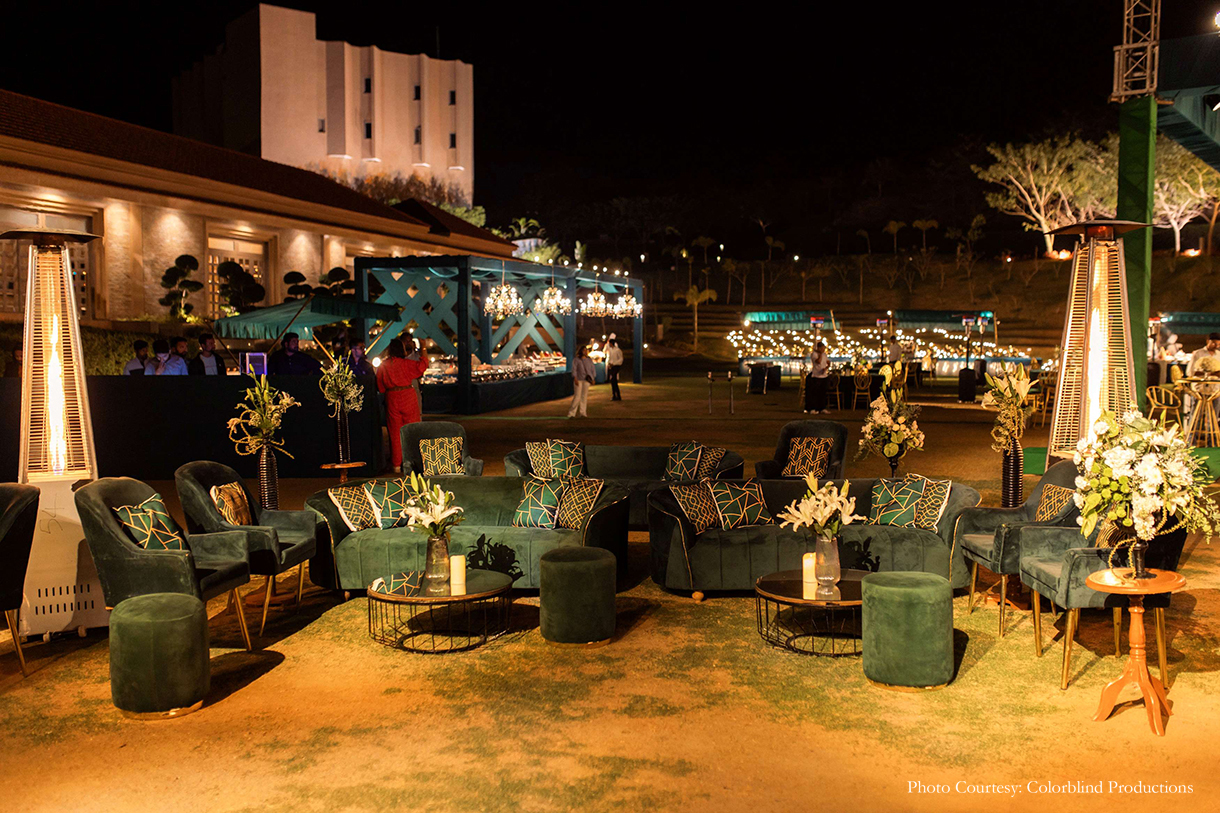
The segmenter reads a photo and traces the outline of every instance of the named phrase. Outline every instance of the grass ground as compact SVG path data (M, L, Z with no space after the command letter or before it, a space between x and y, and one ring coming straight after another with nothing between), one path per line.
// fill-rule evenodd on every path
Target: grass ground
M310 585L299 613L274 612L256 653L240 650L235 618L213 605L213 690L201 712L178 720L143 724L122 718L110 704L105 631L28 645L32 675L21 680L7 641L0 641L0 785L14 810L426 811L663 810L994 810L1104 810L1128 798L1105 782L1189 785L1190 792L1137 796L1163 810L1214 810L1219 783L1213 750L1220 719L1220 584L1215 547L1192 538L1181 568L1190 583L1168 611L1171 717L1164 739L1150 733L1142 706L1126 704L1107 722L1091 721L1101 688L1122 669L1113 655L1108 615L1084 614L1068 691L1058 689L1063 621L1046 628L1047 653L1035 658L1030 615L1013 612L1006 637L998 637L994 604L968 615L964 595L954 600L958 672L952 685L934 693L896 693L868 686L857 659L806 658L771 649L756 634L753 598L745 595L714 597L702 604L660 590L646 577L646 534L632 534L630 588L618 595L618 635L606 648L584 651L548 647L537 634L537 594L517 597L511 634L473 652L445 657L415 656L378 646L368 638L366 599L346 601ZM748 398L738 389L736 415L728 415L726 385L718 381L713 414L708 416L705 379L669 378L624 388L624 402L612 404L602 386L590 397L590 419L565 419L566 405L552 402L464 420L473 452L487 461L487 475L502 474L502 455L529 439L559 436L591 442L656 444L693 437L740 451L751 462L769 456L780 424L797 416L794 388ZM992 504L998 499L999 456L988 448L989 416L951 403L947 389L923 396L929 451L911 454L911 470L968 481ZM286 505L298 505L321 481L288 481L281 492ZM1037 792L1040 786L1100 782L1104 793ZM849 477L882 474L884 463L848 463ZM911 792L911 783L949 787L948 793ZM1044 445L1046 428L1033 427L1026 443ZM861 411L844 420L857 438Z

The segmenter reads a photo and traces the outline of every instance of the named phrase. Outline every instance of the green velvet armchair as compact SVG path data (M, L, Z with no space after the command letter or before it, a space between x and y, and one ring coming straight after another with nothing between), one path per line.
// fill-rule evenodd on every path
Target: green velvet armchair
M755 464L755 476L760 479L780 479L787 464L793 439L800 437L827 437L833 440L828 467L823 479L840 479L844 477L847 436L846 426L836 422L824 420L796 420L785 424L781 430L774 455L771 460L760 461Z
M298 567L296 602L299 606L303 589L306 561L316 553L317 523L315 515L308 511L273 510L262 508L241 477L230 467L210 461L196 461L182 466L175 473L175 483L186 518L188 528L192 533L239 532L245 536L251 574L265 576L264 597L260 633L264 631L276 575ZM217 508L211 497L210 488L235 482L239 483L245 495L254 522L250 525L235 525L228 522Z
M88 546L93 557L107 606L112 609L127 598L153 593L184 593L204 601L229 592L246 648L252 649L238 588L251 581L245 535L237 531L184 534L188 550L152 550L139 547L120 523L113 509L122 506L139 504L156 493L148 484L129 478L102 478L82 486L75 494L74 499Z
M1090 539L1083 536L1077 527L1023 526L1014 531L1015 542L1021 551L1019 570L1021 580L1033 593L1035 652L1042 656L1042 618L1040 596L1066 611L1067 617L1060 689L1066 689L1069 682L1072 643L1078 626L1081 609L1111 609L1114 628L1115 655L1119 653L1122 608L1128 604L1126 596L1099 592L1085 585L1090 574L1110 568L1110 549L1095 547L1096 531ZM1153 539L1146 553L1148 568L1176 570L1188 535L1183 528ZM1144 597L1144 605L1154 613L1160 675L1164 683L1167 669L1164 610L1169 604L1171 594L1156 594ZM1116 566L1127 566L1126 555L1120 552L1115 558Z
M19 636L19 613L24 597L24 585L31 551L40 494L36 486L3 482L0 486L0 608L4 613L13 641L22 675L28 674Z
M999 576L999 633L1002 638L1005 632L1005 614L1007 599L1007 577L1018 573L1021 553L1013 535L1017 528L1033 525L1061 526L1075 529L1078 510L1070 499L1040 521L1035 519L1047 485L1073 490L1077 469L1072 461L1064 460L1050 467L1021 506L1013 508L981 507L964 510L955 532L955 543L962 551L971 573L968 612L973 612L978 572L980 566Z
M447 421L429 421L425 420L406 424L401 428L400 433L404 462L407 466L406 473L415 473L423 476L424 468L419 442L424 439L451 437L460 437L462 441L462 457L465 476L482 476L484 464L483 460L470 457L467 450L466 434L463 426L459 423Z

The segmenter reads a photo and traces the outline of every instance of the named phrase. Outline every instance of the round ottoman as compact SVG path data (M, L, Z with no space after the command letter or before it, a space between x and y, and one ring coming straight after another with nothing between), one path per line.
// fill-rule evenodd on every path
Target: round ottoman
M540 556L540 632L547 642L563 645L605 645L615 633L616 557L610 551L595 547L572 546L552 549Z
M911 689L941 688L952 680L954 667L952 592L949 581L942 576L921 572L884 572L868 574L862 581L862 644L863 666L866 677L873 684L888 688Z
M210 686L209 649L207 619L204 604L194 596L175 593L155 593L133 597L119 603L110 615L109 628L110 672L113 704L125 715L140 719L160 719L180 716L198 710Z

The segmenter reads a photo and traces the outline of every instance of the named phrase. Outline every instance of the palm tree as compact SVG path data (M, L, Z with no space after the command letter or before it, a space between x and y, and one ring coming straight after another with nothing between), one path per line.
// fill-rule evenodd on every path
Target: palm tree
M922 239L922 250L926 253L927 249L926 238L926 232L931 229L939 228L939 223L933 219L922 219L913 221L912 226L920 230Z
M705 236L699 236L692 241L692 246L701 249L703 253L704 266L708 265L708 256L707 252L710 247L716 244L716 241L709 237Z
M685 293L674 293L674 300L684 300L686 305L693 310L694 336L694 352L698 353L698 306L704 302L717 300L717 292L711 288L700 290L696 285L691 285Z
M897 252L897 233L908 224L904 222L891 220L883 230L884 232L892 235L893 241L893 248L895 255Z
M871 239L866 229L858 229L855 235L865 239L866 243L866 253L871 255Z

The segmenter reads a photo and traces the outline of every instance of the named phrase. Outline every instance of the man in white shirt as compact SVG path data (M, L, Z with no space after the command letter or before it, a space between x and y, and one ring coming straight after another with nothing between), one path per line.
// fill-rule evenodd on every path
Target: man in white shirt
M612 390L612 401L622 401L619 385L619 372L624 360L624 355L615 337L612 333L607 345L606 354L607 378Z
M1201 359L1208 358L1215 360L1216 365L1220 366L1220 333L1213 332L1209 334L1207 341L1205 346L1193 352L1188 363L1187 370L1187 376L1193 376L1197 373L1197 368Z
M127 362L123 369L122 375L128 376L133 375L143 375L145 371L145 366L148 359L148 343L143 340L136 340L133 344L134 357Z
M887 351L887 362L892 363L901 361L904 350L902 346L894 335L889 336L889 343Z

